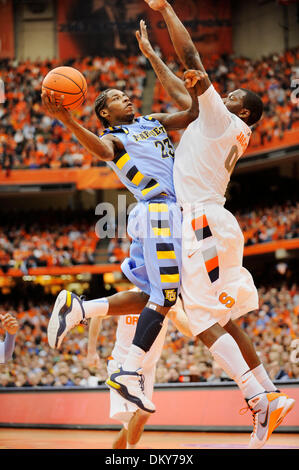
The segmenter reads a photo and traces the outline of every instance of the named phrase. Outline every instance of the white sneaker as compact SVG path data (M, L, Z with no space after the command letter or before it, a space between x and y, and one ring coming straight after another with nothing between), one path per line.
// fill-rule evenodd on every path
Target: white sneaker
M111 389L115 391L124 398L129 401L133 403L141 409L147 412L151 413L155 412L155 405L145 396L144 391L144 376L140 373L140 369L134 372L130 371L125 371L121 368L112 373L106 381L106 383Z
M85 317L85 313L83 308L82 301L77 295L66 290L62 290L57 297L54 306L49 322L47 331L48 335L48 342L50 347L59 349L64 338L69 330L70 330L80 323L86 323Z
M254 427L248 447L252 449L257 449L262 447L270 437L274 429L280 424L277 424L280 419L286 404L287 399L285 395L281 393L272 392L268 393L264 393L260 394L247 401L249 409L251 410L253 415Z

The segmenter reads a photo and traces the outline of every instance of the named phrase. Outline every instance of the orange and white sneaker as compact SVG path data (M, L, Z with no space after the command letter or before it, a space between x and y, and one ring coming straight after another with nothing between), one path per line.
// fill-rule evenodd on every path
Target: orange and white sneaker
M281 424L283 420L286 416L293 408L295 404L295 400L291 398L286 394L277 390L276 389L276 393L280 393L286 397L286 402L283 410L280 417L277 422L274 428L274 430Z
M281 417L286 406L287 398L284 394L275 392L265 393L257 395L250 399L246 400L249 408L252 411L254 428L250 438L249 447L251 449L257 449L263 447L264 445L270 437L275 428L281 423Z

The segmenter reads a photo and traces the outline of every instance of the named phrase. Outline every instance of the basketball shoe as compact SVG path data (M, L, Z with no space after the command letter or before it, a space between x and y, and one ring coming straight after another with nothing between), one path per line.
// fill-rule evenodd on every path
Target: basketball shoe
M82 299L75 294L63 289L57 297L54 306L49 322L47 330L48 340L50 347L59 349L63 340L67 333L69 331L77 325L81 323L86 324L84 309L82 303Z
M280 417L277 422L274 428L274 430L280 425L285 417L293 408L295 404L295 400L291 398L287 395L282 392L279 391L281 390L276 390L276 393L282 393L286 398L286 402L283 410Z
M110 377L106 381L107 386L115 391L124 398L129 401L135 404L136 406L145 411L151 413L155 412L155 407L153 403L145 396L144 391L144 377L141 373L141 368L134 372L132 371L124 371L121 366L120 368L110 375Z
M253 424L254 426L248 447L252 449L257 449L262 447L270 437L275 428L280 424L279 419L280 420L286 404L287 399L285 394L273 392L268 393L266 392L255 396L247 401L246 399L249 408L252 412L253 416Z

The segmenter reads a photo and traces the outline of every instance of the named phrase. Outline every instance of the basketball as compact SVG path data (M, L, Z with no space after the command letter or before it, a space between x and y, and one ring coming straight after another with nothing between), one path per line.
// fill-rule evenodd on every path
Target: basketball
M55 100L57 104L60 99L61 95L64 95L63 107L69 110L76 110L85 100L87 92L87 84L85 78L82 73L73 67L65 66L61 66L51 70L44 79L42 83L42 90L50 93L54 91Z

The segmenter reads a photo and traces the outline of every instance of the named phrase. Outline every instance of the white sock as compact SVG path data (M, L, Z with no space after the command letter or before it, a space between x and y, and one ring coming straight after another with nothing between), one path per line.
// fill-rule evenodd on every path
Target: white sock
M143 361L143 359L145 355L145 351L133 344L130 347L127 357L123 365L123 369L126 371L135 371L140 368Z
M95 299L88 301L83 301L83 307L85 312L86 318L100 317L104 317L107 313L109 308L109 303L107 298L98 298L100 299Z
M226 373L226 374L236 382L245 398L249 399L258 394L265 392L264 388L259 383L254 376L254 375L249 369L248 365L244 359L238 345L232 336L227 333L225 333L216 340L211 347L210 351L216 361Z
M273 383L267 373L262 363L260 365L250 371L254 374L254 375L257 380L263 387L267 392L273 392L277 390L277 388Z

